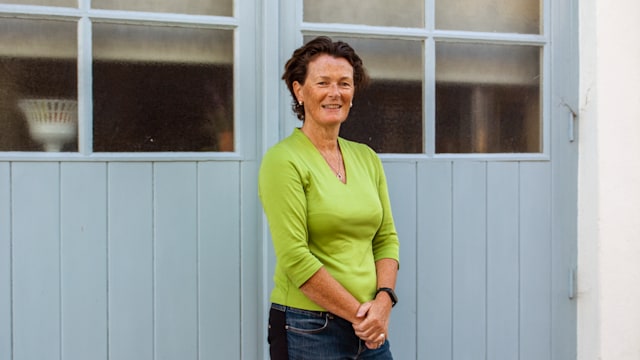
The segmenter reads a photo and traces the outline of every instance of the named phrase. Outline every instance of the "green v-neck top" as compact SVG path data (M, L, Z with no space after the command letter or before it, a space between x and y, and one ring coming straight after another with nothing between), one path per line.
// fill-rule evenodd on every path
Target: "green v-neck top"
M339 282L361 303L374 299L377 286L375 261L384 258L399 260L399 242L392 215L384 170L377 154L366 145L338 138L346 173L347 184L341 182L316 148L300 129L295 129L291 135L269 149L262 159L259 175L259 194L269 226L276 257L274 288L271 294L271 302L302 309L323 311L326 310L306 297L299 288L323 266Z

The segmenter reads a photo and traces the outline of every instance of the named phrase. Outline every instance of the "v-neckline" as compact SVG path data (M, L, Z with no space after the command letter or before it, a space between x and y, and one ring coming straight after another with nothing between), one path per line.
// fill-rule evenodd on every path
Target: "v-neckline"
M344 181L339 178L332 167L324 157L320 151L313 143L305 133L300 128L296 128L300 135L304 137L308 143L314 150L317 155L325 165L327 170L331 173L331 177L345 186L348 184L347 172L347 163L343 149L344 149L342 140L339 136L337 140L338 146L344 169Z

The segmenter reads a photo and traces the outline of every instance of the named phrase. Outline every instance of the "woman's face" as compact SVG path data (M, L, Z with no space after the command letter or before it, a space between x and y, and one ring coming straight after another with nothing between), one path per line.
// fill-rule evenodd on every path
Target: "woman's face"
M323 53L308 63L307 76L303 85L295 80L293 86L298 102L303 101L305 113L305 123L310 121L322 125L334 125L339 124L346 120L349 112L355 89L353 77L353 68L345 58L337 58Z

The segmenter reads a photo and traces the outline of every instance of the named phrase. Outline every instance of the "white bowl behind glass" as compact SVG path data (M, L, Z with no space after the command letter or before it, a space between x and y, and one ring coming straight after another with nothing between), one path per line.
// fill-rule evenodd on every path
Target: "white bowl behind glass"
M31 137L36 141L42 144L45 150L49 152L60 152L65 144L74 140L77 135L77 101L65 99L24 99L17 102L26 117Z

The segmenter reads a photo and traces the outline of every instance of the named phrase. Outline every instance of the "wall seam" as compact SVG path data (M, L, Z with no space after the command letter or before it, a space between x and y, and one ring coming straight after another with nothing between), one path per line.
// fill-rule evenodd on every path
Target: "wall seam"
M521 162L517 162L517 187L518 195L517 199L518 209L518 217L517 230L518 234L517 249L517 256L518 272L517 276L518 278L517 285L518 283L517 319L517 323L518 327L517 332L517 356L519 360L521 357L521 296L522 281L521 268L521 241L522 215L521 206L522 202L521 197L521 193L522 189L521 184Z
M63 313L63 258L62 251L63 253L62 228L62 179L62 162L57 162L58 174L58 215L57 213L58 221L58 279L59 321L58 328L59 326L59 352L58 356L60 360L63 360L63 350L64 345L63 338L63 324L64 320Z
M151 353L152 359L156 359L156 338L157 334L156 329L156 220L157 216L156 197L156 162L151 162L151 195L152 215L151 224L152 228L151 235L152 233L151 246L151 255L152 257L151 266L152 300L151 298L152 316L151 322L152 326L152 346Z
M450 181L449 179L450 187L450 201L451 205L450 210L450 220L451 218L450 227L451 238L450 271L450 293L451 305L450 322L451 326L450 331L450 353L451 359L454 359L455 343L454 334L455 336L454 307L454 299L455 293L454 288L455 268L454 264L455 258L455 228L454 224L455 220L454 216L455 208L454 210L455 202L454 195L455 191L454 187L455 165L454 161L450 161Z
M10 161L9 166L9 215L9 255L9 287L10 295L9 293L10 311L9 317L10 325L10 348L9 352L11 360L15 358L15 333L14 310L15 312L14 303L14 253L13 244L14 236L13 232L14 228L13 223L14 206L13 197L13 167L14 163Z
M106 274L105 278L106 282L105 301L106 307L105 311L106 321L106 344L106 359L110 359L110 230L110 220L109 211L111 206L110 201L110 194L109 190L110 178L110 163L106 162L105 165L105 175L106 179L105 186L105 204L106 208L105 217L105 246L106 256L105 268Z
M201 258L200 249L201 236L200 217L200 183L199 179L200 167L201 162L195 162L195 181L196 203L195 215L196 219L196 265L195 263L196 271L196 340L196 359L200 359L200 355L201 351L200 346L201 329L200 314L200 298L201 294L200 281Z

